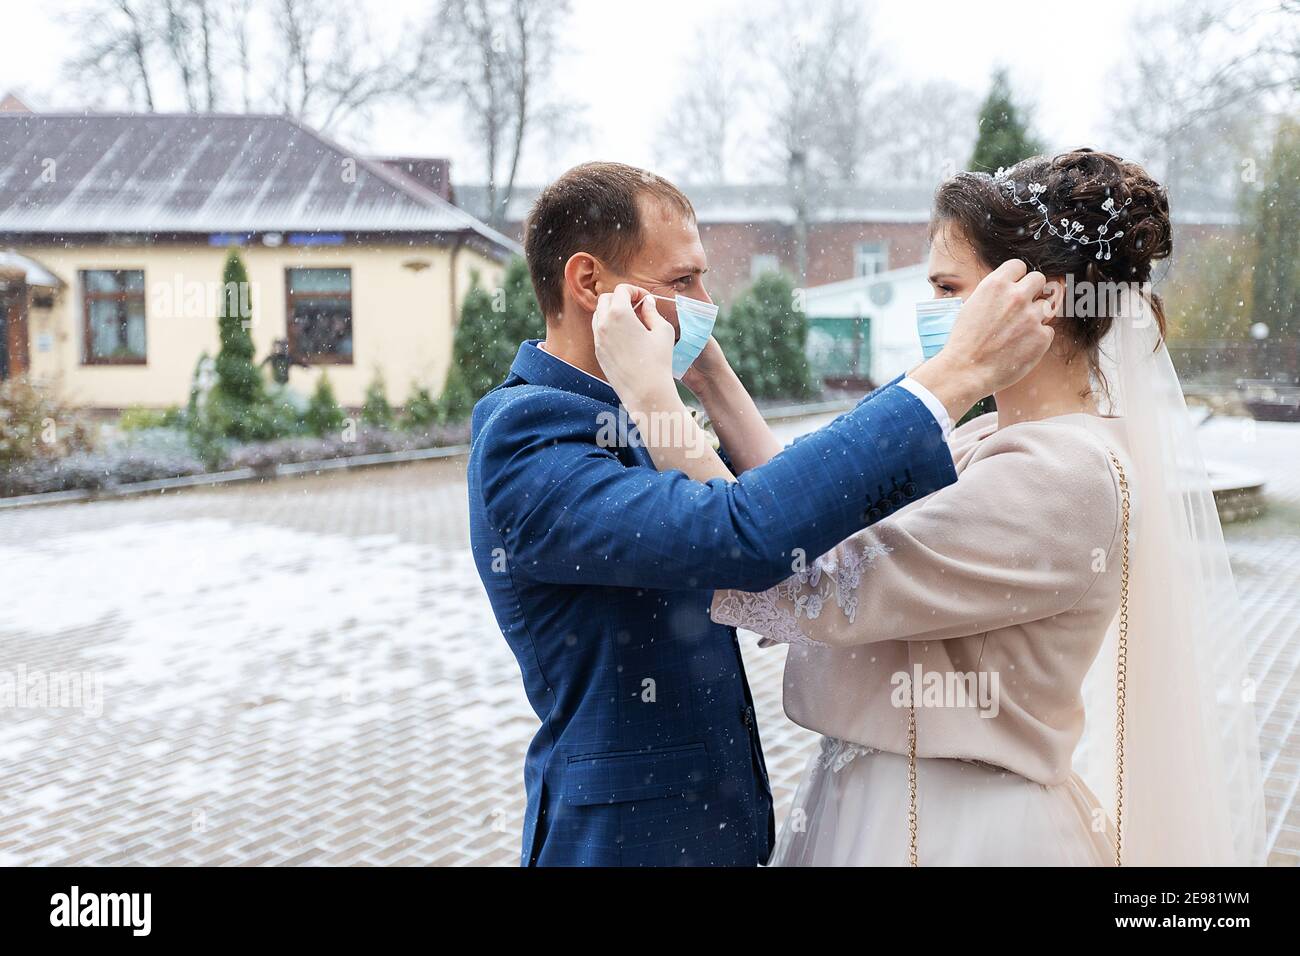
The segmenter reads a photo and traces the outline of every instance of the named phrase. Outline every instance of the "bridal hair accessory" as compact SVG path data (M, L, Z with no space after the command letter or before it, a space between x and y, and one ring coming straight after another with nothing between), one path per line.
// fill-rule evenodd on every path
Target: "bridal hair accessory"
M1131 197L1125 200L1122 206L1117 208L1113 197L1108 197L1102 205L1102 210L1110 214L1107 222L1099 227L1097 236L1093 238L1086 235L1082 224L1068 218L1060 218L1059 225L1054 223L1046 206L1040 197L1047 187L1033 181L1027 184L1029 195L1023 198L1019 195L1015 181L1009 178L1008 171L1000 166L993 178L1016 206L1033 205L1044 218L1034 234L1034 239L1039 239L1045 229L1052 235L1068 243L1083 246L1097 245L1095 260L1111 260L1111 243L1124 235L1123 231L1108 236L1110 226L1118 219L1123 208L1131 204Z

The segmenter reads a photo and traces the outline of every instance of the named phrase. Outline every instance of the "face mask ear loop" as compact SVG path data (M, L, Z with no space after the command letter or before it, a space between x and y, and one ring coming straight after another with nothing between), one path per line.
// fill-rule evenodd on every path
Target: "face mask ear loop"
M675 303L677 298L673 297L668 297L648 292L633 304L633 310L639 309L641 304L644 302L646 295L661 301Z

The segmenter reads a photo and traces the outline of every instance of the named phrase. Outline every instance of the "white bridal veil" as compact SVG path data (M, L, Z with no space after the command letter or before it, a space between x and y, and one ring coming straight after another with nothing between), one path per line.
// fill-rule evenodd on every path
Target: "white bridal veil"
M1123 865L1251 865L1264 862L1264 816L1254 701L1237 595L1210 483L1176 374L1144 295L1125 293L1119 314L1101 345L1102 369L1109 383L1111 415L1121 416L1127 435L1136 526L1131 529L1123 805ZM1116 754L1116 678L1117 618L1084 685L1087 729L1076 755L1076 768L1114 819Z

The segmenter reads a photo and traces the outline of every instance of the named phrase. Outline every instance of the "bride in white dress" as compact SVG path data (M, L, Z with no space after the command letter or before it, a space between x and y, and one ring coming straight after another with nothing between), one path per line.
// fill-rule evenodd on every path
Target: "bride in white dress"
M880 520L812 563L794 555L791 578L765 593L717 592L713 618L789 645L784 704L789 718L822 734L780 833L773 865L1203 865L1263 862L1263 805L1254 716L1232 578L1205 470L1163 338L1163 310L1148 286L1152 264L1172 249L1165 191L1139 167L1107 154L1083 150L1028 160L996 176L963 172L943 183L936 194L929 272L936 297L967 297L996 263L1018 257L1045 274L1057 317L1053 349L1025 379L995 396L998 410L954 429L949 440L959 478L955 484L904 508L896 489L881 489ZM707 407L726 447L776 448L774 440L742 394ZM650 448L657 465L703 480L731 477L714 456L690 460L677 448Z

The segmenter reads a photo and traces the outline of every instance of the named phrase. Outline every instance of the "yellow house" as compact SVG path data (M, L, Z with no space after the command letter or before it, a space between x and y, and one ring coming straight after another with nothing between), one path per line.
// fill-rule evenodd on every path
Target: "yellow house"
M351 152L287 117L258 115L72 114L0 113L0 375L28 374L73 404L106 409L184 405L197 360L218 350L217 315L223 303L222 268L230 245L240 246L250 282L241 293L259 361L281 338L304 367L293 367L290 385L307 392L325 368L341 404L360 406L367 384L381 373L393 402L402 402L415 384L438 392L447 373L459 305L476 273L482 286L493 289L518 245L448 202L444 183L419 180L428 163L387 164Z

